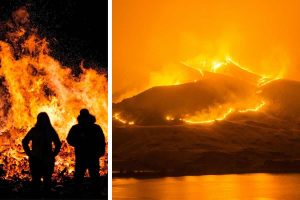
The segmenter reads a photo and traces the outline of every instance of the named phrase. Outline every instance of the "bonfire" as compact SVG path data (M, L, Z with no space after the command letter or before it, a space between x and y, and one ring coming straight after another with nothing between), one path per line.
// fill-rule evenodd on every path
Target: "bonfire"
M76 118L81 108L87 108L97 119L96 123L101 126L107 139L107 82L106 73L97 66L86 68L83 64L79 67L81 72L78 76L74 71L75 68L64 66L57 60L51 56L48 40L38 35L38 29L31 24L29 14L24 6L15 11L7 22L2 23L0 28L3 35L0 39L0 131L0 150L1 154L0 161L0 165L3 171L2 177L6 179L30 179L28 158L25 154L21 145L21 141L30 128L34 126L38 113L43 112L47 112L55 129L63 143L61 151L56 158L55 167L54 178L58 180L64 177L70 177L74 172L74 166L75 160L74 149L65 142L66 137L72 125L76 123ZM101 175L107 174L107 153L100 159L101 167Z

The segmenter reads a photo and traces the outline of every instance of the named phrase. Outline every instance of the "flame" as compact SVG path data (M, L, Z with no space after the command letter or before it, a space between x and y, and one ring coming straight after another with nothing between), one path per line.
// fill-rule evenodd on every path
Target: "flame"
M234 113L238 113L257 112L261 111L266 104L259 96L255 95L255 89L253 95L246 99L237 100L236 102L229 105L226 103L219 105L213 105L209 108L205 110L197 111L195 113L183 114L176 114L177 118L169 114L163 117L167 121L181 121L188 124L211 124L217 121L225 120L228 116ZM233 68L234 72L241 73L241 77L236 77L243 79L243 77L248 78L252 85L256 86L256 92L258 95L261 86L275 80L279 79L279 76L275 77L257 74L251 70L246 67L241 66L238 62L233 60L230 56L225 56L224 59L204 59L204 57L201 57L202 60L197 59L198 65L192 65L192 62L188 62L182 63L186 66L196 69L200 71L203 79L205 78L205 72L218 73L225 73L227 67ZM171 82L173 86L178 84L178 76L174 76L174 71L169 78L167 74L164 70L160 77L157 72L156 85L170 85ZM128 120L121 117L121 113L114 113L114 119L124 124L129 124ZM197 79L194 79L189 82L197 82Z
M202 113L191 116L187 116L187 117L182 119L185 123L192 124L210 124L214 122L224 120L231 114L237 112L241 113L254 112L258 112L267 104L263 101L260 103L252 108L239 109L235 109L231 107L229 108L225 112L221 112L221 114L214 112L211 111L206 114L206 115ZM216 110L220 112L220 109L218 109Z
M277 80L283 77L284 71L279 71L278 73L265 75L267 74L262 74L255 72L249 68L246 67L241 65L240 63L235 60L230 56L226 55L227 56L216 58L211 58L203 56L198 56L194 58L190 59L187 60L183 62L187 67L193 68L199 71L202 75L203 77L205 71L214 73L218 73L228 65L232 64L236 66L240 69L250 73L258 76L259 78L256 83L258 87L266 84L272 81Z
M173 121L175 118L169 115L168 115L164 118L168 121Z
M195 60L191 60L183 62L184 66L198 70L202 76L203 81L208 73L207 72L218 74L219 73L239 79L245 80L245 82L254 86L253 94L244 99L238 99L230 104L225 102L225 103L218 105L212 105L207 109L196 111L193 113L177 113L175 117L170 114L161 117L166 121L174 121L178 122L181 121L188 124L211 124L217 121L225 120L230 115L234 113L260 112L266 104L260 96L258 95L260 91L260 87L273 81L281 78L283 74L279 74L276 76L258 74L246 67L242 66L230 56L226 56L222 59L213 58L211 59L201 56ZM161 74L155 73L156 81L156 85L177 85L180 78L180 74L175 75L175 71L172 71L170 77L164 69ZM128 121L120 117L121 113L114 114L114 119L124 124L129 124ZM192 82L196 83L199 79L193 79L188 82Z
M120 113L115 113L113 116L114 119L124 124L125 124L127 123L128 122L120 117Z
M213 61L212 64L212 70L213 72L217 72L218 69L223 65L224 65L224 63L216 61Z
M135 123L134 121L129 121L121 117L121 113L114 113L113 115L113 119L123 124L132 125L136 124Z
M241 110L237 111L241 113L252 112L257 112L261 110L265 105L266 103L263 101L255 107L253 108L249 108Z
M211 119L202 119L205 118L205 115L202 114L189 117L181 119L186 123L191 124L208 124L212 123L216 121L224 120L228 115L234 111L234 109L233 108L229 108L226 112L215 118Z
M102 128L107 139L107 81L105 72L99 72L93 69L87 69L80 65L82 72L79 76L73 76L71 68L64 66L57 60L50 56L47 39L39 37L36 33L36 29L28 28L28 14L25 8L21 8L13 13L14 20L20 20L19 25L7 33L7 41L0 40L0 90L1 94L0 101L0 119L2 122L0 126L0 140L2 143L0 150L2 154L0 161L7 173L6 178L18 177L23 178L30 177L26 172L24 176L24 171L28 172L29 168L25 154L21 146L21 141L30 128L34 126L38 112L47 112L55 129L63 143L60 154L56 158L54 177L58 178L63 171L65 175L71 175L74 170L74 150L64 142L69 130L76 122L76 118L81 108L88 108L90 112L96 116L97 122ZM107 173L107 152L106 156L101 158L101 174Z

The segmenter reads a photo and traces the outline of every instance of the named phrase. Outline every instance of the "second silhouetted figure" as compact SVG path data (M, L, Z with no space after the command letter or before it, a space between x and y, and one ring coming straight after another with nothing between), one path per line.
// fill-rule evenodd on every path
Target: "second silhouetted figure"
M104 155L105 151L105 140L103 132L100 126L94 123L96 120L94 116L90 114L87 109L82 109L79 116L77 117L78 123L71 128L67 137L67 140L70 145L75 147L75 155L76 159L75 170L75 178L78 182L82 181L86 170L88 169L91 178L95 180L99 179L99 172L100 168L99 163L99 158Z

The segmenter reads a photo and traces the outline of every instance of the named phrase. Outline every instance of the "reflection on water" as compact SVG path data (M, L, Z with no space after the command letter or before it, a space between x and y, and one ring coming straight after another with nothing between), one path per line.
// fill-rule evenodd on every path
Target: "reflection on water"
M293 200L300 199L300 174L266 174L261 173L257 174L225 175L186 176L184 177L172 177L149 179L136 179L132 178L126 179L113 179L113 200L128 199L149 200L156 199L163 200L190 199L188 200L211 199L218 199L222 200L229 199L235 200L239 199L260 200Z

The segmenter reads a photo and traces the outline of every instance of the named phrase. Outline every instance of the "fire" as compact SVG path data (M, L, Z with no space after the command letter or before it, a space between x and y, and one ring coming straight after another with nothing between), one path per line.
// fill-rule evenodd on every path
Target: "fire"
M128 122L120 117L120 113L115 113L113 116L114 119L124 124L125 124L127 123Z
M219 62L213 62L212 65L212 70L213 72L217 72L217 70L225 63Z
M264 105L265 107L265 103L266 104L263 100L260 104L253 108L249 108L242 110L237 111L241 113L250 112L256 112L262 109L263 107Z
M207 111L203 112L196 112L196 114L187 115L180 119L182 121L189 124L210 124L216 121L224 120L231 114L237 112L241 113L252 112L259 112L267 104L262 100L253 99L253 101L249 103L242 103L242 101L240 105L224 105L212 108ZM185 63L190 67L194 66L195 69L199 70L204 78L205 74L204 71L215 73L220 73L225 70L227 66L232 64L237 67L237 70L241 70L244 74L249 73L251 77L253 82L257 87L258 92L260 87L273 81L281 78L281 75L273 76L261 75L254 72L247 68L242 66L237 62L233 60L230 56L225 56L225 59L221 60L214 59L210 60L203 57L197 58L195 62L195 60L190 60ZM168 122L171 118L167 115L166 119ZM259 102L259 103L254 106L255 102ZM196 61L199 64L195 64Z
M206 114L204 114L202 113L191 116L187 116L187 117L181 120L189 124L210 124L214 122L224 120L231 114L236 112L243 113L252 112L256 112L261 111L261 109L267 104L263 101L260 103L252 108L239 109L235 109L231 107L226 110L225 112L217 113L220 112L220 109L215 109L218 111L211 111Z
M230 56L226 56L225 59L211 59L213 60L203 59L200 63L200 65L194 65L194 69L200 70L202 77L200 80L200 82L202 78L203 81L210 80L210 73L219 74L225 75L228 77L232 76L234 78L231 80L241 80L249 85L253 86L253 91L247 94L244 98L238 99L235 98L234 94L230 96L234 99L230 104L229 102L217 103L206 108L188 113L178 113L174 115L174 113L163 116L157 116L157 117L169 122L172 121L177 123L181 121L188 124L211 124L216 121L224 120L230 115L234 113L259 112L266 104L260 96L259 97L260 86L278 78L273 78L257 74L245 67L243 67L237 62L233 60ZM177 79L170 78L170 80L166 74L166 76L162 76L156 80L158 85L168 85L173 79L173 85L177 85ZM129 123L130 120L124 118L125 114L121 115L120 111L116 111L113 116L113 118L121 123L127 125L131 125L135 123ZM187 67L193 68L191 63L184 63ZM194 79L189 81L192 82L197 83L198 79ZM214 82L214 84L220 84L222 83ZM164 70L161 74L165 74ZM173 77L174 73L170 76Z
M222 57L218 58L211 58L203 56L199 56L191 59L189 59L183 62L187 67L193 68L199 71L202 75L203 76L205 76L205 72L220 73L221 73L227 70L228 65L232 65L236 66L237 69L246 73L252 74L253 78L255 76L257 77L252 79L256 84L259 87L268 83L272 81L277 80L283 77L283 71L281 71L277 73L270 75L272 74L265 75L267 74L261 74L257 73L250 69L241 65L239 62L235 61L232 57L227 55L227 56ZM230 74L233 75L235 74Z
M205 119L206 116L202 114L189 117L182 119L182 121L186 122L184 123L193 124L208 124L212 123L216 121L224 120L229 114L233 112L233 109L231 108L229 108L226 112L222 114L218 117L210 119ZM208 114L211 115L211 113Z
M92 69L87 69L80 65L82 72L79 76L73 76L71 68L63 66L59 61L50 56L47 39L38 37L36 29L30 27L29 16L25 8L21 8L13 13L13 20L19 22L11 28L12 22L7 23L10 28L6 34L7 40L0 40L0 118L1 122L0 129L0 140L2 144L0 148L2 154L0 161L7 173L6 178L18 177L23 178L28 177L29 165L28 167L27 159L21 146L21 141L24 136L35 123L37 114L42 111L47 112L51 120L52 124L58 133L62 141L65 140L69 130L76 122L76 118L81 108L88 108L90 112L96 116L97 122L102 128L107 139L107 83L106 74ZM60 154L56 157L55 170L55 177L59 178L59 174L69 175L73 173L74 167L74 158L73 149L64 142ZM101 174L107 173L107 155L101 159Z
M173 121L175 118L169 115L167 115L166 118L167 121Z
M246 67L242 66L236 61L233 60L230 56L226 56L222 59L213 58L211 59L200 56L199 58L187 61L182 64L189 69L192 68L198 70L202 76L197 79L191 79L187 82L192 82L196 83L199 81L203 81L203 82L212 80L213 84L225 84L221 82L215 81L214 77L220 77L220 81L224 77L228 78L232 77L232 81L240 81L239 84L251 85L251 90L242 98L236 98L235 94L229 95L233 100L228 99L221 103L214 103L208 107L204 107L199 110L191 111L183 113L174 113L170 112L165 115L157 116L157 119L161 119L166 122L194 124L211 124L217 121L225 120L230 115L237 113L258 112L262 111L266 103L259 94L260 88L262 86L280 78L280 73L278 76L264 75L258 74ZM161 85L166 86L172 84L173 85L177 85L180 78L180 73L176 75L176 70L172 71L169 76L164 69L160 75L158 71L153 77L157 77L155 80L155 86L159 86ZM123 117L127 115L123 113L122 118L120 111L116 110L117 113L114 114L114 119L124 124L130 125L128 120ZM215 76L211 74L220 74L220 76ZM184 77L183 73L182 77Z
M123 118L122 118L120 113L114 113L113 115L113 119L118 121L119 122L123 124L133 125L136 123L133 121L129 121Z

